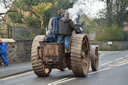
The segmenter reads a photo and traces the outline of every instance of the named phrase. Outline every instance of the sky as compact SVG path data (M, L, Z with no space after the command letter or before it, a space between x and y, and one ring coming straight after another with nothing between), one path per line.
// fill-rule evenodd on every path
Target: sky
M0 13L4 13L8 10L6 9L5 9L3 4L1 2L0 4Z
M0 0L0 13L4 13L7 12L8 9L5 9L3 2L3 0ZM9 4L14 0L5 0L9 3L6 4Z

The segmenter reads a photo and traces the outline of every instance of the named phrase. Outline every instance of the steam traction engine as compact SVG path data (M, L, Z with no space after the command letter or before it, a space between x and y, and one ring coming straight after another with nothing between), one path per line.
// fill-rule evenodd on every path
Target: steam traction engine
M44 35L36 36L33 42L31 52L31 57L33 70L37 76L41 77L45 77L49 75L52 69L56 68L62 70L66 68L67 68L73 72L75 76L78 76L83 77L88 75L88 73L90 65L90 63L93 71L97 71L98 69L99 56L98 55L98 47L96 47L90 48L88 37L84 34L73 34L70 43L70 51L67 53L65 53L63 43L48 43L44 42Z

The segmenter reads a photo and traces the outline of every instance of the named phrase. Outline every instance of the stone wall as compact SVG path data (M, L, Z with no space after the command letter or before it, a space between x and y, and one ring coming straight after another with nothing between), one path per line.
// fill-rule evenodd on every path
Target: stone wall
M15 40L11 39L2 39L2 41L6 43L8 47L7 56L9 61L9 63L18 62L19 62L19 60L17 56L16 55L16 50L17 48Z
M112 44L110 44L107 42L100 42L99 46L100 48L100 50L113 50L111 51L116 50L118 51L119 50L124 50L128 49L128 41L112 41Z
M8 48L7 57L8 57L9 63L14 63L23 62L30 61L31 53L32 40L18 40L16 41L12 39L1 39L7 44Z
M20 61L20 62L29 61L30 61L31 53L32 40L17 40L16 43L17 48L16 53L17 56Z
M94 42L90 44L96 44L99 45L99 50L100 50L103 51L101 50L106 51L114 51L123 50L127 50L128 48L128 41L105 41L107 42L103 41L99 41L101 42L96 42L94 43Z

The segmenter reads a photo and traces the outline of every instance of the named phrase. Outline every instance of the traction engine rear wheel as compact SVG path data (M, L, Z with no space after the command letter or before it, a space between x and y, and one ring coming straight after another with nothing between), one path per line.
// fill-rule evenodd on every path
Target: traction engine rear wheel
M41 41L43 41L45 36L43 35L39 35L41 36L36 36L34 40L33 41L31 52L31 56L32 66L34 73L39 77L45 77L49 75L51 71L51 68L45 67L45 65L43 65L42 61L43 60L38 57L38 50L37 49L39 45L40 40Z
M77 34L72 37L71 50L71 62L72 70L75 76L83 77L88 75L89 68L90 64L90 48L87 36L83 34Z

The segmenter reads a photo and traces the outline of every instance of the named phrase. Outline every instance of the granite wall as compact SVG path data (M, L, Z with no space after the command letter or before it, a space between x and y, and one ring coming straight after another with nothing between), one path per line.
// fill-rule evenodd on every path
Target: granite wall
M14 63L23 62L30 61L31 53L32 40L18 40L16 41L12 39L3 39L3 41L7 44L8 48L7 56L9 61L9 63Z

